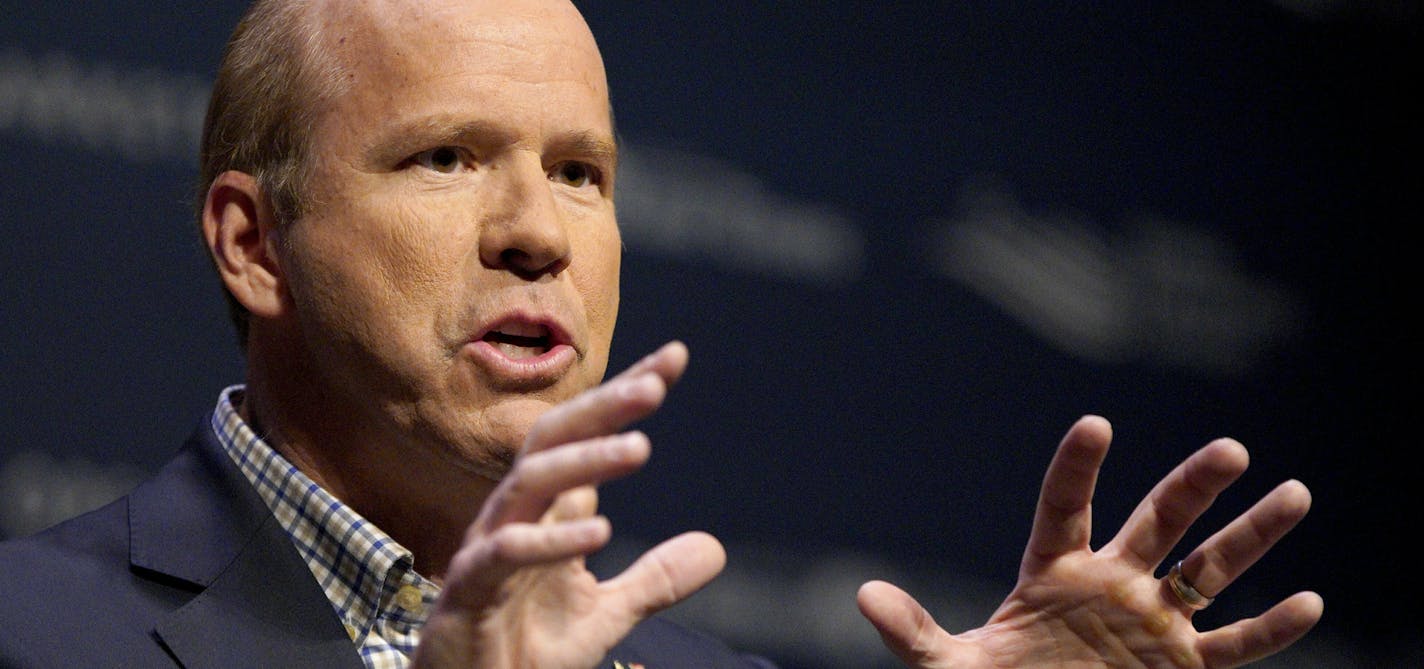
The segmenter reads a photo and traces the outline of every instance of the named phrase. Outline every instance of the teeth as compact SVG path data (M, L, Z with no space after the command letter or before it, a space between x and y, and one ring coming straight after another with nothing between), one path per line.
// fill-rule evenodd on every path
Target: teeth
M524 337L544 337L547 333L545 326L530 323L513 322L500 325L494 331L506 335Z
M502 342L497 342L493 344L499 351L509 358L514 359L522 359L536 357L542 353L541 349L534 348Z

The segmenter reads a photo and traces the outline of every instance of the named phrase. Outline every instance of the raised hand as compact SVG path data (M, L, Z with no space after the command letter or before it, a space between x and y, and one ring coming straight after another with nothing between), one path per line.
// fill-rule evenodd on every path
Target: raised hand
M640 432L619 432L629 424L654 412L687 364L688 352L680 342L666 345L602 385L550 410L535 423L515 464L485 504L450 565L440 599L424 629L414 664L419 667L454 667L559 669L594 666L638 621L689 596L716 576L725 564L725 552L717 540L703 533L685 533L649 550L622 573L601 583L585 568L584 557L606 545L612 535L609 520L596 514L596 484L637 471L651 454L649 440Z
M1160 565L1192 524L1245 469L1249 460L1244 446L1231 439L1217 439L1190 456L1154 487L1111 541L1096 551L1091 548L1091 502L1097 477L1111 438L1111 428L1103 418L1089 416L1079 420L1064 437L1044 479L1032 529L1015 588L983 627L958 634L947 633L911 596L892 585L877 581L863 585L857 603L893 653L913 667L1065 667L1121 666L1218 668L1239 666L1280 651L1305 634L1321 617L1324 602L1314 592L1301 592L1283 600L1262 615L1201 633L1194 628L1190 618L1255 562L1308 512L1311 499L1305 485L1292 480L1280 485L1242 515L1203 542L1162 579L1155 576Z

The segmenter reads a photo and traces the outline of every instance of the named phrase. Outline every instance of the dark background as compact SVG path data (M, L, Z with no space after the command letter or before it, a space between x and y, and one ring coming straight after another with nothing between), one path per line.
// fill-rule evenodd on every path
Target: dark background
M728 543L732 560L722 580L671 613L792 668L891 666L852 602L857 584L890 577L922 597L952 632L979 624L1012 584L1041 474L1062 431L1083 412L1112 419L1117 437L1097 489L1095 542L1104 542L1158 477L1211 437L1232 435L1252 449L1252 468L1188 538L1188 548L1285 478L1301 478L1314 492L1312 515L1198 621L1206 627L1258 612L1297 589L1317 589L1327 600L1322 626L1273 666L1419 666L1418 572L1405 535L1419 527L1414 438L1403 429L1418 376L1413 231L1421 218L1419 4L1341 0L1210 2L631 3L597 0L580 3L605 53L626 160L619 201L628 249L614 370L673 337L689 342L694 362L666 409L643 425L657 445L647 472L606 487L602 501L620 539L596 564L610 570L641 546L687 528L709 529ZM25 534L114 497L166 458L243 370L215 283L195 236L189 204L205 89L243 2L23 3L0 0L0 367L0 536Z

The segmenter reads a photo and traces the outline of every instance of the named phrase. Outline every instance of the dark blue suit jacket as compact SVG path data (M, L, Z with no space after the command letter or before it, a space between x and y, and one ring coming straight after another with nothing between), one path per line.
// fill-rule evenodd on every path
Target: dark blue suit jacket
M30 537L0 543L0 667L281 667L362 669L358 653L320 587L263 501L224 452L206 421L162 470L121 500ZM643 663L647 668L771 668L771 662L734 652L716 640L663 620L644 621L600 665Z

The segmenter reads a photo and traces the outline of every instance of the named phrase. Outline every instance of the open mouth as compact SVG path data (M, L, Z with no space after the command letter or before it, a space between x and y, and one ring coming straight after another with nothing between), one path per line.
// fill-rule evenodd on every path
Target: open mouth
M485 334L481 339L509 358L518 360L538 357L550 351L556 343L548 327L536 324L511 322L499 325Z
M469 342L466 348L471 362L481 370L482 378L498 389L525 392L546 387L563 379L577 362L578 354L572 337L556 317L514 312L492 321L483 332Z

